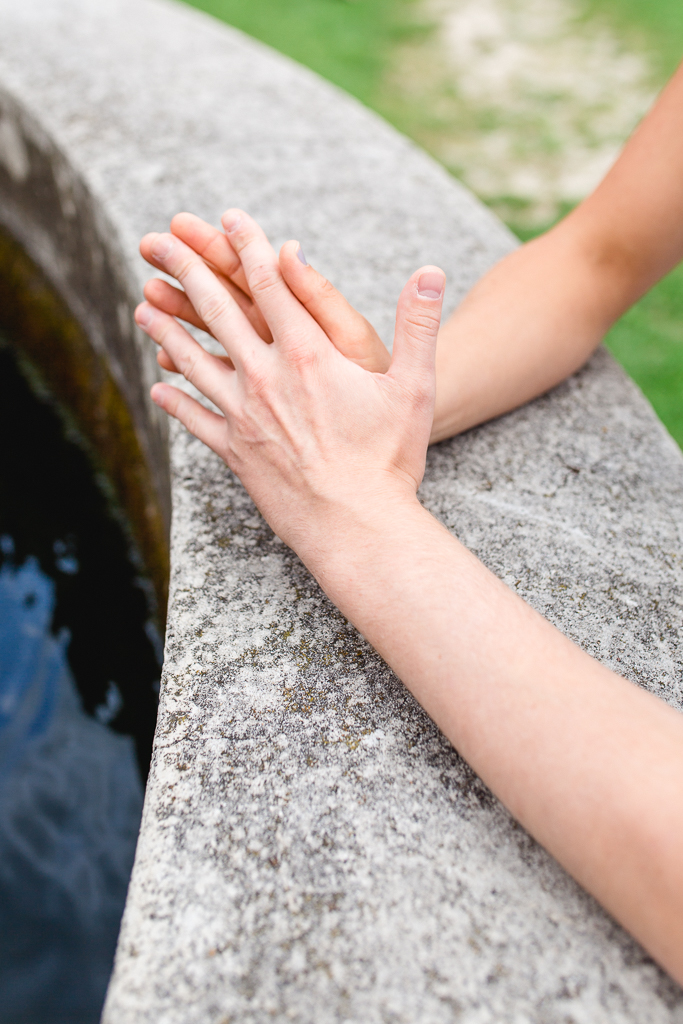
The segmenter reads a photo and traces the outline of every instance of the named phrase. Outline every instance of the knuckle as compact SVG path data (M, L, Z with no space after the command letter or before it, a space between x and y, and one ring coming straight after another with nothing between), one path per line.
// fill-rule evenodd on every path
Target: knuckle
M231 427L233 435L233 441L237 442L239 446L255 444L262 433L262 416L258 416L259 410L253 397L247 394L240 408L231 415Z
M187 254L183 252L177 256L172 265L168 269L171 274L181 283L189 277L197 262L197 258L192 255Z
M250 224L242 222L236 227L232 227L229 232L228 243L235 253L240 254L252 244L254 240L253 230ZM222 218L224 229L225 227L225 222Z
M252 395L257 395L264 396L268 393L270 381L268 375L261 366L253 366L248 374L248 384L249 390Z
M250 272L248 278L249 286L253 295L263 295L268 293L280 285L280 277L278 269L274 265L267 263L258 263Z
M195 351L185 352L184 354L179 367L184 377L193 384L196 377L196 372L198 364L198 355Z
M247 351L242 354L241 359L242 369L249 391L253 394L262 393L267 389L269 381L269 375L268 370L262 359L257 356L254 352Z
M152 333L152 337L156 343L162 346L167 343L175 325L174 321L170 317L162 316L164 317L156 316L153 325L154 329Z
M410 394L411 403L414 409L421 410L433 403L434 397L434 390L433 381L431 375L421 373L415 375L411 383Z
M316 365L318 361L318 354L313 346L310 345L307 340L299 335L293 335L288 341L286 350L288 362L300 371L310 368Z
M432 403L435 396L435 376L433 370L426 366L417 366L413 365L409 374L402 377L398 382L399 391L410 404L417 407Z
M198 420L197 413L193 410L189 410L186 416L186 422L187 428L193 436L197 436Z
M228 296L215 293L210 293L202 298L197 304L196 309L197 314L204 323L209 324L214 324L219 321L225 316L229 303Z
M419 381L415 391L415 401L421 407L433 404L435 396L435 389L433 379L430 375L425 375L423 379Z
M406 314L404 321L405 330L415 336L422 336L426 333L431 333L439 327L440 321L440 317L429 310L412 310Z

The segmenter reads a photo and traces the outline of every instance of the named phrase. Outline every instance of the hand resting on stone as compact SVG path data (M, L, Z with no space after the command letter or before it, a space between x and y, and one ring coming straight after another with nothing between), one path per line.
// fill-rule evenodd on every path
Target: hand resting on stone
M137 321L162 347L170 362L224 413L212 413L182 391L160 384L153 389L153 398L219 454L244 483L274 531L296 549L311 540L314 524L332 523L347 494L389 489L414 496L422 477L433 412L433 359L445 278L439 268L424 268L411 277L399 301L394 355L386 373L368 372L341 353L285 285L275 254L260 228L244 213L233 212L223 218L235 217L230 240L238 246L248 294L256 301L235 298L235 285L214 273L197 253L173 234L146 237L140 249L184 286L193 310L183 307L182 313L208 329L225 348L227 360L208 354L172 316L147 302L138 308Z
M280 273L291 290L342 354L366 369L382 372L389 368L390 355L371 324L321 275L309 266L298 243L291 242L282 247L279 258ZM170 226L171 232L201 256L229 291L261 337L268 342L273 341L270 331L257 306L253 302L241 263L227 236L198 217L187 212L174 216ZM145 287L144 295L152 305L209 333L209 328L200 318L184 292L159 279L151 279ZM158 354L159 365L172 372L176 370L162 348ZM264 236L263 250L272 266L277 262L277 257ZM160 269L147 242L143 242L142 253L150 263Z

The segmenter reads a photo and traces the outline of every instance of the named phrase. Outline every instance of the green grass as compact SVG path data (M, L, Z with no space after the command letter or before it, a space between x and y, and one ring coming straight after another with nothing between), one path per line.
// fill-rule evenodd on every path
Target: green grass
M660 418L679 445L683 448L683 264L656 286L620 320L608 334L606 341L608 347L646 395Z
M381 87L394 48L408 33L423 31L415 21L416 0L188 0L192 5L248 33L315 70L409 131L414 114L389 105ZM609 348L648 397L669 431L683 448L683 268L678 268L646 296L612 330L606 339ZM661 85L673 71L683 55L683 0L582 0L586 16L601 14L629 45L644 48L649 52L655 80ZM538 229L524 232L515 223L514 202L509 211L510 224L524 240L539 233Z
M584 10L588 16L599 14L609 21L619 35L625 38L626 42L636 46L644 44L650 52L656 77L662 82L671 75L683 57L683 3L679 0L584 0Z

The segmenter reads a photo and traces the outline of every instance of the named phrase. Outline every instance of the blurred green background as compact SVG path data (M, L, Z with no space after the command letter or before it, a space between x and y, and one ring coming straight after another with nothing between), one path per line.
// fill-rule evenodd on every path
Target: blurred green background
M189 0L193 5L284 52L358 97L424 146L496 210L523 241L550 227L593 187L683 55L683 0ZM679 267L624 316L605 339L609 348L643 390L676 441L683 446L683 267Z

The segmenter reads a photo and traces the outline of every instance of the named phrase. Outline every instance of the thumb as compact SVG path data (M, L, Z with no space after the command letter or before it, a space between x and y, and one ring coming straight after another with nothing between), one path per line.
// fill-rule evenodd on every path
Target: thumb
M435 353L445 286L445 273L435 266L426 266L415 272L405 286L398 301L392 362L389 371L391 375L414 387L416 380L429 381L433 388Z

